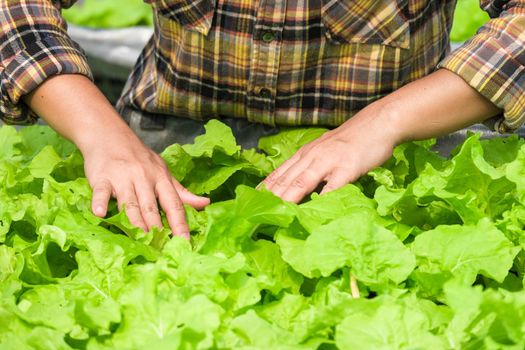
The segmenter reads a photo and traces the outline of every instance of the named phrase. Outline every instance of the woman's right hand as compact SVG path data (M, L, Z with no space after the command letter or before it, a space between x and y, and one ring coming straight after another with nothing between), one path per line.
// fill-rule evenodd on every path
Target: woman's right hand
M106 214L109 200L112 197L117 199L119 210L125 205L125 209L131 223L147 232L155 226L162 227L158 203L165 213L170 227L174 234L189 238L189 230L185 217L184 203L200 210L210 202L207 198L195 195L190 192L171 176L162 158L143 144L135 135L129 135L126 140L118 140L113 139L102 142L93 142L94 146L84 152L85 165L85 173L93 190L92 205L92 210L95 215L103 218Z
M183 203L189 204L199 210L209 204L208 198L197 196L189 192L172 177L161 157L144 145L117 113L104 96L89 79L80 75L59 75L49 78L35 90L24 98L25 102L52 127L63 136L75 143L84 156L86 176L93 189L92 208L95 215L102 217L106 215L108 203L111 197L116 198L120 209L125 205L127 214L131 223L148 231L154 226L162 226L157 201L165 212L170 226L174 234L188 238L189 234Z

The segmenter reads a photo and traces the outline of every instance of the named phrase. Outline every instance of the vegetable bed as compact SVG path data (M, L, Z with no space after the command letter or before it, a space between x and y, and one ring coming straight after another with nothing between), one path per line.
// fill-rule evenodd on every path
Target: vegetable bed
M106 219L97 218L89 212L91 191L83 172L83 160L77 149L46 127L34 126L17 131L11 127L0 127L0 349L453 349L523 349L525 345L524 239L525 203L525 140L517 138L482 140L474 134L447 160L431 150L432 141L403 144L395 149L393 156L385 165L337 191L321 196L314 194L300 205L284 202L265 190L254 189L261 179L302 145L324 133L323 129L293 129L261 140L259 147L264 153L239 149L229 129L218 121L209 121L205 133L191 145L172 145L161 154L176 177L192 191L210 196L214 203L201 212L186 208L192 234L191 242L175 237L165 228L145 233L131 226L124 212L118 213L114 202Z

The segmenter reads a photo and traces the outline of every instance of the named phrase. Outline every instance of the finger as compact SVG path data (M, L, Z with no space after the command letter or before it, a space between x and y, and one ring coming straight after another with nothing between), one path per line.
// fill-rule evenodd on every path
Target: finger
M210 204L210 199L206 197L196 195L191 192L179 183L176 179L172 178L172 183L178 194L183 203L187 204L198 210L202 209Z
M292 185L293 181L303 172L310 166L311 160L304 158L297 162L292 166L283 174L282 174L280 178L276 179L274 184L271 189L271 192L280 197L284 199L283 195Z
M324 194L333 191L342 187L351 182L356 181L359 175L352 173L351 169L343 168L336 168L326 179L326 184L323 188L320 194Z
M155 226L162 229L162 223L154 190L150 184L144 181L143 181L135 185L135 192L137 196L140 207L141 216L142 216L149 231Z
M261 184L266 186L266 188L278 196L282 195L288 186L290 181L288 179L297 177L297 173L290 174L290 170L294 168L297 172L304 168L305 164L308 164L312 161L306 157L312 150L329 137L330 132L326 132L318 138L303 146L288 160L286 161L269 175L267 177ZM303 168L297 165L302 161Z
M120 211L125 207L126 213L128 217L131 224L144 230L147 231L147 227L143 219L140 209L135 191L132 185L131 185L116 190L117 199L118 205Z
M293 156L287 160L265 178L258 187L259 189L263 184L270 192L276 185L277 180L281 178L284 173L298 161L300 160L300 153L298 152Z
M101 179L96 182L93 187L92 204L92 212L97 216L101 217L105 217L107 211L108 203L111 197L112 191L112 187L110 183L107 179Z
M182 200L180 198L172 182L168 180L157 182L156 189L156 194L162 207L166 214L167 219L173 234L189 239L189 228L186 221L185 212Z
M299 173L292 181L281 196L283 200L289 201L297 203L302 200L305 196L313 191L323 180L325 174L313 167L313 164L312 164Z

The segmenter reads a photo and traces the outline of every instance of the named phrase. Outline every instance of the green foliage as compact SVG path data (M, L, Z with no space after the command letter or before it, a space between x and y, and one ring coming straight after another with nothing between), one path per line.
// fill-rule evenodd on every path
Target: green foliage
M488 14L481 9L479 0L458 0L454 17L452 30L450 36L452 42L462 42L470 38L476 34L477 30L481 28L489 19Z
M81 4L77 4L69 9L63 11L63 15L65 19L74 24L82 26L98 28L119 28L135 26L149 26L153 25L152 8L141 0L86 0Z
M212 196L214 202L202 211L186 208L192 235L191 242L172 236L168 227L145 232L130 225L128 217L111 203L108 218L100 219L90 213L91 190L83 172L83 159L78 150L47 127L33 126L18 132L12 127L0 127L0 349L401 349L521 349L525 347L525 292L522 287L525 270L525 183L525 142L516 136L504 139L484 140L473 134L447 160L431 150L434 142L407 143L396 148L390 160L353 184L321 196L316 193L299 205L285 202L268 191L254 189L261 180L302 145L323 134L324 129L294 129L260 140L260 151L239 149L230 129L216 120L206 124L206 134L197 138L193 145L171 145L161 154L173 174L192 191Z

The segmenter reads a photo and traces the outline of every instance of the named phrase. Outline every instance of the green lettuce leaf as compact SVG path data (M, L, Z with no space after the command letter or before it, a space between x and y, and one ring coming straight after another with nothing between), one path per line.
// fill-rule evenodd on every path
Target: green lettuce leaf
M336 271L346 266L351 268L351 272L358 280L367 285L378 287L390 284L398 284L404 281L415 267L415 258L394 233L383 227L379 222L376 214L369 210L355 210L354 212L320 227L303 241L286 234L286 230L281 230L275 239L281 248L284 260L288 262L295 270L310 278L322 276L329 276Z
M275 135L263 137L259 141L258 148L263 151L270 157L268 159L272 164L275 169L282 163L289 158L302 146L316 139L324 134L328 130L323 128L295 128L293 129L286 129Z
M513 264L513 260L521 248L515 246L489 220L482 220L476 225L463 225L440 226L433 230L422 233L416 237L411 247L413 252L416 256L418 266L412 277L418 284L420 289L432 295L438 295L444 283L453 277L466 285L474 284L478 273L502 283Z

